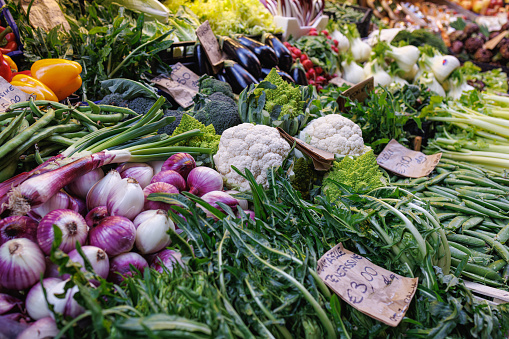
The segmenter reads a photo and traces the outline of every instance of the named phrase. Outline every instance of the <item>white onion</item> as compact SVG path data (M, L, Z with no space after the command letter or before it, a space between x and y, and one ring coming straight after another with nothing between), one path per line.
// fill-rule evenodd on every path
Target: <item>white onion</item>
M44 295L42 287L44 287L47 293L58 283L62 282L62 280L57 278L47 278L42 281L43 286L40 281L32 287L27 295L26 300L26 308L29 315L32 319L36 320L47 317L51 316L51 312L48 308Z
M24 238L19 238L8 241L0 246L0 282L3 287L10 289L22 290L31 287L39 280L41 273L44 273L46 267L44 255L35 242Z
M109 194L106 205L108 212L111 216L122 216L132 220L143 210L145 197L142 188L135 179L129 178L121 180L113 190Z
M50 318L51 317L47 317L38 320L30 325L30 326L18 335L17 339L41 339L54 338L59 332L59 330L54 319Z
M154 253L168 246L171 242L170 236L167 233L169 229L175 230L174 224L168 216L166 212L162 210L157 210L152 216L139 223L136 232L136 239L135 243L140 253L145 254Z
M155 175L156 175L160 172L161 172L164 161L152 161L147 163L153 168L154 174Z
M143 163L125 163L115 169L120 173L120 175L123 179L128 178L132 178L136 180L142 188L146 187L150 183L152 178L154 174L154 170L150 165Z
M105 279L107 278L109 271L109 260L108 256L104 250L95 246L83 246L82 249L84 254L87 258L96 274ZM82 265L81 271L86 271L86 270L83 258L76 249L68 253L70 260L78 263ZM67 275L63 277L65 279L69 277Z
M77 209L76 202L66 193L61 191L54 195L48 200L43 204L33 208L28 214L34 219L38 221L50 212L59 209L68 209L75 210Z
M68 289L63 300L55 296L58 295L63 294L65 290L65 286L68 280L57 283L52 289L50 289L47 295L48 301L49 304L53 305L55 313L63 315L65 317L69 317L74 318L76 317L86 310L74 299L74 295L79 292L78 285ZM50 316L54 317L53 312Z
M104 177L104 171L100 168L91 171L79 177L75 180L66 186L66 190L71 194L82 199L86 199L89 190L100 180Z
M87 208L89 211L96 207L101 206L105 206L110 192L113 188L117 187L119 183L122 179L119 173L115 170L111 170L108 174L94 185L89 191L87 195L86 200Z

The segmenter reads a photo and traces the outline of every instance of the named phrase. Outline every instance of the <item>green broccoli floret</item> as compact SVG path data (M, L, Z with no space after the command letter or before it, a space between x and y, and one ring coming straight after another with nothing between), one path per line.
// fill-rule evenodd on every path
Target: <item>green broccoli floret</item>
M146 114L155 103L157 99L142 97L141 96L128 101L128 107L137 113L142 115Z
M128 101L123 98L122 94L116 93L106 95L101 101L100 104L105 105L110 105L120 107L128 107Z
M222 93L215 93L205 98L205 104L198 111L194 113L194 117L199 121L206 125L213 125L217 134L221 135L226 129L240 124L241 122L238 111L238 107L234 100Z
M214 154L217 152L220 138L216 133L213 125L206 126L191 116L184 113L177 128L173 132L172 137L194 129L200 129L204 134L203 136L195 137L190 138L184 141L178 143L175 145L180 146L198 147L207 148L212 148Z
M313 186L313 182L317 179L317 174L314 170L313 163L306 158L302 157L297 159L294 165L293 172L294 170L294 177L291 182L293 188L301 193L303 199L309 199L310 195L310 190Z
M339 162L335 161L333 167L329 173L328 179L329 179L352 188L352 192L358 193L384 186L384 182L382 180L383 175L376 161L376 157L371 149L370 151L354 159L348 156ZM342 193L339 187L333 182L328 182L324 188L327 199L332 202L336 201Z
M172 134L178 126L180 123L182 117L185 112L180 110L165 110L164 112L164 116L167 117L172 117L172 116L176 118L173 122L159 129L157 133L159 134L163 134L172 135Z
M265 89L266 97L266 102L264 107L270 114L278 104L281 106L281 111L279 115L280 118L287 114L292 118L304 113L302 99L302 95L299 87L295 87L291 84L283 80L274 67L264 80L278 87L275 89Z
M212 77L207 77L205 76L200 79L199 86L199 92L206 95L210 95L218 92L224 94L234 100L234 95L231 86L227 83L216 79Z

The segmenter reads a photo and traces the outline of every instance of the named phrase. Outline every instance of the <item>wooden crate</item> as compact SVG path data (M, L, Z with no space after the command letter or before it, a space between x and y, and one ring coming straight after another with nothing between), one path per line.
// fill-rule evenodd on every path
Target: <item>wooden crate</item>
M484 300L488 301L488 303L496 305L505 303L509 303L509 292L477 283L469 281L464 280L465 286L472 291L475 297L480 300Z

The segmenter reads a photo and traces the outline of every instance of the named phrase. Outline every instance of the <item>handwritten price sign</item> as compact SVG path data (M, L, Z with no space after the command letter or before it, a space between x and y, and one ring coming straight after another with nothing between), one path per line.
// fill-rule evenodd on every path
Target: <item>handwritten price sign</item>
M178 104L185 108L186 108L192 105L194 96L199 92L199 76L180 63L178 63L172 66L171 78L163 74L156 77L151 80L156 86L172 96Z
M5 112L10 105L16 103L23 101L28 101L29 95L12 85L6 80L2 77L0 77L0 112Z
M390 171L405 177L417 178L429 175L440 161L442 153L439 153L431 155L426 155L420 152L410 150L403 146L393 139L389 143L380 154L377 158L378 165Z
M404 316L416 291L418 283L418 278L406 278L373 264L365 258L344 248L341 243L328 252L318 261L317 272L320 278L339 296L349 304L361 312L390 326L396 327Z

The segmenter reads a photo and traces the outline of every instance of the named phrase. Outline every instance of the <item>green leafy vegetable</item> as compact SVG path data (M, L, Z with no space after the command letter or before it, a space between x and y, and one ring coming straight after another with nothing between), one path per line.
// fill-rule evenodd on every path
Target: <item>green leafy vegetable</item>
M105 80L101 82L101 86L106 89L107 89L112 93L118 93L122 95L123 99L127 100L131 100L140 96L157 100L159 97L156 92L156 89L148 87L141 83L133 80L127 79L118 78L116 79Z

